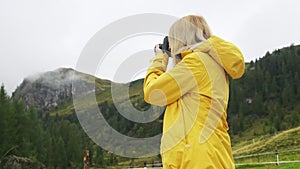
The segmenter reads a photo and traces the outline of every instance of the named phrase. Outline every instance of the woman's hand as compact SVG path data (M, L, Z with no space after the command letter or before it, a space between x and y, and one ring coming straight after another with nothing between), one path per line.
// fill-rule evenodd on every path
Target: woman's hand
M160 54L158 53L163 53L163 51L159 48L159 44L155 45L154 51L155 55Z

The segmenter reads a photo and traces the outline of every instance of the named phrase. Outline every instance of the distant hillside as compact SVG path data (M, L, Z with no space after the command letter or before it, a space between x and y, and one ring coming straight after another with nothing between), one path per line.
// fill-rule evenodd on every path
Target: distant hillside
M230 99L228 111L229 116L230 130L231 135L234 136L233 143L239 142L241 137L249 139L254 138L260 135L273 134L277 132L295 127L300 126L300 55L300 46L290 45L292 46L276 50L271 53L267 52L265 56L248 64L245 75L240 79L231 81L230 92Z

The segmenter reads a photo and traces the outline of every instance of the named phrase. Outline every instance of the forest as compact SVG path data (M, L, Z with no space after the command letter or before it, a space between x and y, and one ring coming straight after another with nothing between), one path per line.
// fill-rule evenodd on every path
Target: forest
M240 79L231 81L230 92L230 100L228 109L230 129L230 132L233 136L237 134L242 135L247 128L252 128L254 123L260 126L262 130L254 131L254 135L272 134L276 132L299 126L300 124L300 106L299 102L300 98L300 75L300 47L292 45L282 49L277 49L271 53L267 52L265 56L255 61L248 63L245 75ZM255 123L257 121L260 123Z
M0 139L0 164L3 165L8 160L7 156L12 154L16 156L30 158L32 162L37 164L41 163L48 168L82 168L82 162L84 150L89 149L96 150L92 151L94 165L99 166L104 166L103 151L92 142L89 139L79 125L66 118L57 116L50 117L46 120L39 117L39 114L35 111L33 106L27 110L22 101L8 96L3 86L1 86L0 93ZM114 164L113 160L109 159L106 165ZM0 166L1 169L4 166Z

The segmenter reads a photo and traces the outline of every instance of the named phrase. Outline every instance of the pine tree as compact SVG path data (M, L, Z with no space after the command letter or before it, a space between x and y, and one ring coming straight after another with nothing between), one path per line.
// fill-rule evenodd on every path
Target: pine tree
M96 156L94 160L96 165L96 166L101 167L105 166L104 156L103 152L100 147L97 147L96 150Z
M281 100L283 101L281 101L284 106L288 106L289 105L293 102L295 97L292 85L289 83L291 82L285 81L285 84L282 91L282 95Z
M253 105L253 110L254 112L252 113L259 115L259 116L263 116L265 112L264 107L262 96L262 95L257 92L255 92L252 105Z
M277 84L274 76L272 79L272 80L269 90L270 94L269 92L269 98L272 99L277 99L276 96L278 95L277 90Z
M67 130L64 130L65 134L66 132L68 136L69 137L64 140L66 144L66 147L67 161L70 163L79 165L81 161L82 144L80 134L80 132L75 124L72 124L68 122L64 122L67 124Z
M300 82L300 77L298 72L296 72L294 78L294 88L295 96L295 100L300 100L300 84L299 86Z
M1 156L14 146L15 146L13 143L13 136L14 136L11 132L13 128L12 123L13 122L12 115L12 111L11 106L10 99L5 90L4 85L2 85L0 89L0 127L0 156Z
M61 168L66 168L68 164L65 148L65 144L61 136L59 136L59 137L55 139L54 146L54 151L55 155L54 166Z

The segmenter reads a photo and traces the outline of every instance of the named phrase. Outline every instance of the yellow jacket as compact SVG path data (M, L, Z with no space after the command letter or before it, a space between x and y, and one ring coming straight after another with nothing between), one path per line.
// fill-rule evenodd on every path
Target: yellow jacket
M152 60L152 64L148 69L144 83L144 100L150 104L162 106L166 105L163 124L163 135L161 141L161 151L163 166L166 169L204 169L208 168L217 169L230 169L235 168L228 131L228 125L226 120L227 114L226 114L229 92L229 83L227 75L234 79L239 78L244 74L245 66L243 56L239 49L233 44L213 35L212 37L200 44L195 48L181 53L182 60L170 70L166 71L168 59L163 53L157 54Z

